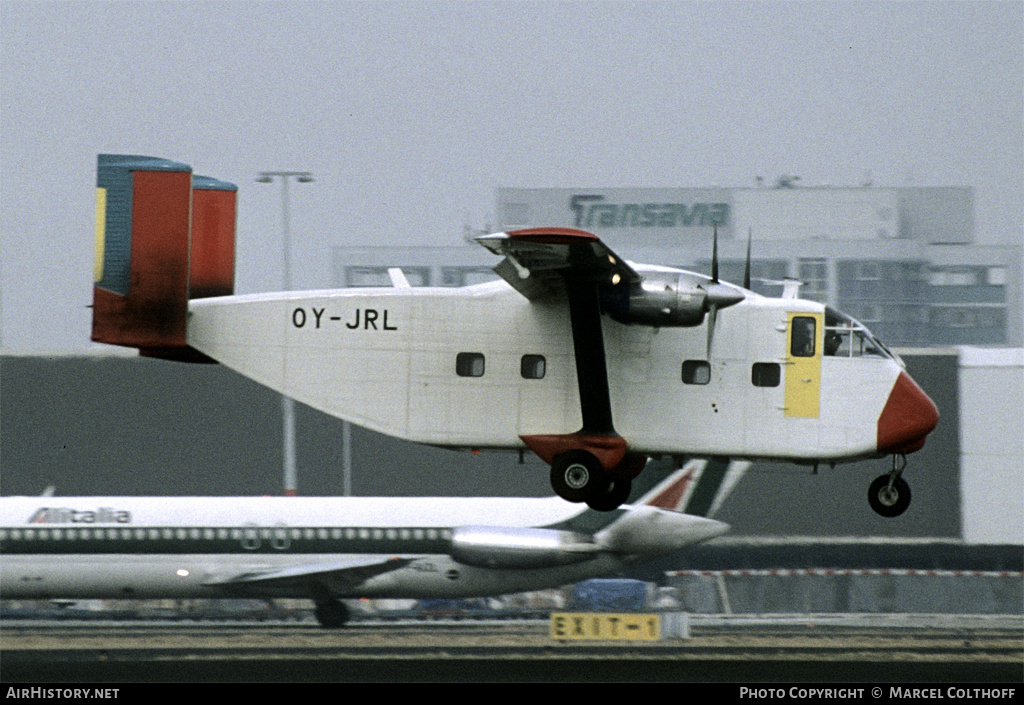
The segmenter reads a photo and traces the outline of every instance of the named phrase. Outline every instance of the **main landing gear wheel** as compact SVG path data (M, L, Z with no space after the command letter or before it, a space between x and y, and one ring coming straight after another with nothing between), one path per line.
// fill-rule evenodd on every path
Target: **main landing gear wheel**
M556 494L568 501L577 503L587 501L590 496L605 491L609 484L607 476L599 460L589 452L580 450L572 450L562 453L554 458L551 468L551 484Z
M611 479L606 489L597 496L587 500L588 507L598 511L611 511L616 509L628 499L631 489L631 479Z
M869 503L873 510L880 515L889 518L901 515L909 506L911 499L910 486L900 477L893 478L888 474L878 477L870 486L868 496Z
M343 602L335 600L328 600L320 602L316 602L314 613L316 618L321 625L326 628L341 628L349 620L350 614L348 608Z

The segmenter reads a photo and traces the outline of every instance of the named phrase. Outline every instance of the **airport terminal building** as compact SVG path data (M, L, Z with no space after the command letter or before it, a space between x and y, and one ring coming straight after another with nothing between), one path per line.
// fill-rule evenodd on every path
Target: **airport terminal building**
M752 289L776 297L786 277L801 281L800 297L828 303L862 321L887 344L905 347L948 345L1022 345L1022 247L975 245L973 189L965 187L797 187L796 177L782 177L773 187L496 189L495 223L484 229L495 232L542 226L574 227L595 233L619 254L631 260L709 272L713 228L718 228L722 279L742 283L748 233L752 240ZM388 286L387 267L400 266L413 286L459 286L493 278L494 256L470 241L474 233L467 227L466 246L432 247L427 243L414 247L335 247L332 257L333 284L337 286Z

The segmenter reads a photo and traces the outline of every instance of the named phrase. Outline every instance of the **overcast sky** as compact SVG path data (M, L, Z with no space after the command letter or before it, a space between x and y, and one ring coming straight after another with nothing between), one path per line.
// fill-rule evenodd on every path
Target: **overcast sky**
M54 2L0 1L0 204L3 347L9 350L69 352L88 348L97 152L134 153L170 158L239 185L238 291L275 290L281 284L280 186L253 183L260 170L310 170L317 181L291 188L295 287L326 287L330 247L347 244L457 244L465 222L481 227L492 217L494 187L753 185L754 175L799 174L805 184L859 185L867 176L878 186L970 186L976 189L976 228L980 243L1021 242L1023 229L1024 126L1022 2L852 2L790 3L678 2Z

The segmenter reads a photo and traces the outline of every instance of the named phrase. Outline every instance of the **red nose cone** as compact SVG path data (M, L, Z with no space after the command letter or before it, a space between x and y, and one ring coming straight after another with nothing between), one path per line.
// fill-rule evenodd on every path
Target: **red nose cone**
M892 390L878 421L877 428L877 450L884 454L913 452L923 447L927 435L936 427L939 417L938 410L934 403L905 372L901 372Z

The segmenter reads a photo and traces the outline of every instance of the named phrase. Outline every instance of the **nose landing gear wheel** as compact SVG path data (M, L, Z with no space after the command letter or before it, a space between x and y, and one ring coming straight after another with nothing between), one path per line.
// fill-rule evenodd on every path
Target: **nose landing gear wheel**
M868 496L869 503L873 510L880 515L889 518L901 515L909 506L911 499L910 486L900 477L893 478L890 486L891 476L887 474L879 477L870 485Z

